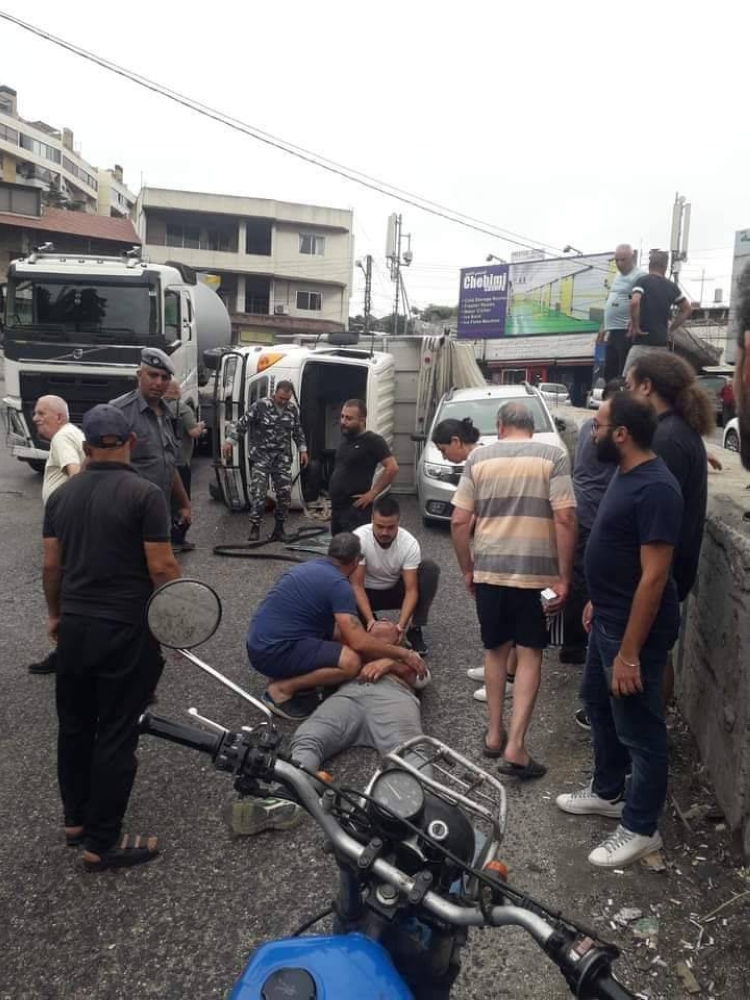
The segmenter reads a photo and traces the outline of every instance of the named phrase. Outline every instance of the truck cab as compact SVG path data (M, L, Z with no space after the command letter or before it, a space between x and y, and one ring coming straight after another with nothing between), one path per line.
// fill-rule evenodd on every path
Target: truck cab
M50 446L38 436L31 418L36 400L47 393L60 396L67 402L72 422L79 425L85 412L96 403L106 402L135 388L134 376L143 346L157 347L170 355L182 388L182 399L198 411L198 288L215 297L209 289L197 285L195 273L179 264L155 265L141 258L138 250L116 258L56 253L42 250L10 263L5 294L5 360L7 439L12 454L38 470L42 469Z
M214 454L219 455L226 436L227 425L236 422L256 399L272 395L278 382L286 379L292 383L308 447L309 465L300 473L298 454L293 453L293 506L298 508L307 503L313 503L326 493L336 450L341 440L340 413L343 403L350 398L364 399L368 410L367 427L392 443L394 432L395 364L392 354L331 346L313 348L296 345L239 347L223 354L217 373ZM231 510L243 510L247 505L250 467L244 440L240 439L229 462L216 466L217 486L215 492Z

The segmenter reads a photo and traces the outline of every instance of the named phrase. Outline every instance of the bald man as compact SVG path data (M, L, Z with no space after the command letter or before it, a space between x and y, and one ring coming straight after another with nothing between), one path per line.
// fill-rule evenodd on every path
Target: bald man
M45 507L51 495L70 478L74 476L80 471L85 459L83 448L84 436L80 429L69 421L69 412L67 404L62 398L54 395L46 395L37 400L32 416L32 420L40 437L51 442L49 454L46 462L42 487L42 497ZM56 650L53 649L47 656L40 661L29 664L29 672L33 674L50 674L56 672Z
M642 276L642 272L635 264L635 254L630 244L619 244L615 250L615 261L617 273L611 284L604 312L604 320L600 336L607 339L604 379L608 381L622 374L627 353L632 343L627 337L630 320L630 297L636 281Z

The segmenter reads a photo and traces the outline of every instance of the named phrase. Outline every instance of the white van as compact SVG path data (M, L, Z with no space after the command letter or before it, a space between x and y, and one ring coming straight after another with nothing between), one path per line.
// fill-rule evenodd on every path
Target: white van
M294 345L255 346L238 347L223 354L218 368L215 388L216 408L214 455L221 456L221 443L226 439L227 424L236 422L256 399L272 395L278 382L286 379L292 383L308 447L309 464L301 473L296 450L293 456L293 482L292 505L297 508L316 501L327 490L336 451L341 440L340 413L343 403L350 398L364 399L368 410L367 428L383 436L391 446L394 434L395 364L392 354L328 345L316 348ZM243 510L247 505L250 467L244 442L241 438L232 459L223 465L216 464L217 487L211 492L233 510Z

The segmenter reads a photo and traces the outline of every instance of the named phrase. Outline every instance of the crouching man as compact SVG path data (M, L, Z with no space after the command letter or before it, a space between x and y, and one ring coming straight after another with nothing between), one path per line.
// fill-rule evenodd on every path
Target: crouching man
M397 627L400 638L405 632L408 645L421 656L428 652L422 631L427 622L430 607L436 594L441 570L435 561L422 558L420 546L416 538L408 531L400 527L400 508L397 500L389 494L376 500L373 508L372 523L355 529L362 547L362 561L352 575L351 581L358 609L367 629L371 630L376 620L375 612L387 610L399 610Z
M251 666L270 680L262 699L276 715L296 722L308 717L319 703L315 688L336 687L356 677L365 663L373 665L384 658L421 676L426 669L419 655L367 632L359 619L350 580L362 557L360 541L355 534L341 533L332 538L327 557L306 562L286 572L270 590L251 621L247 638L247 650Z
M429 682L429 672L420 673L396 658L384 658L364 664L357 678L348 682L319 705L313 713L297 730L292 740L292 758L309 771L317 772L327 760L352 747L369 747L384 756L405 741L423 735L419 700L416 693ZM269 829L290 829L302 819L303 811L300 806L282 797L262 798L249 797L233 800L227 819L234 835L256 834ZM395 645L400 641L396 626L391 621L376 621L370 632L372 638L382 644Z

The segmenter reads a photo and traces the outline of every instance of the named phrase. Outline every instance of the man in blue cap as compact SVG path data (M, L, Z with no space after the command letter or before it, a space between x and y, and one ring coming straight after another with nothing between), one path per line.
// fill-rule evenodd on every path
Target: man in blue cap
M93 871L145 863L158 853L156 838L122 836L121 827L136 773L137 722L160 678L164 659L146 624L146 605L155 588L181 575L170 544L169 508L161 491L136 473L129 461L136 442L124 412L109 404L101 404L88 411L83 418L84 450L88 460L83 470L53 493L45 507L43 586L48 609L50 638L57 643L58 776L64 812L65 837L69 846L83 845L83 865Z
M138 385L136 389L111 401L112 405L123 412L136 439L131 457L131 464L139 474L162 490L168 505L175 510L179 523L186 528L192 521L191 503L177 470L179 446L175 437L172 416L163 398L175 370L169 357L162 349L144 348L141 353L141 363L136 373Z

